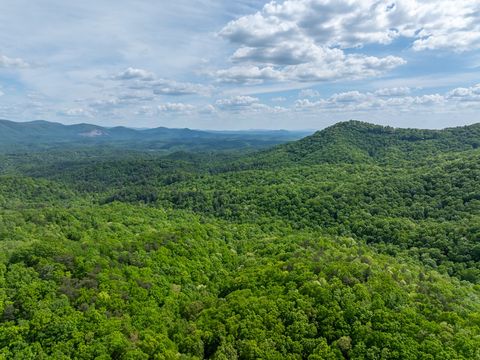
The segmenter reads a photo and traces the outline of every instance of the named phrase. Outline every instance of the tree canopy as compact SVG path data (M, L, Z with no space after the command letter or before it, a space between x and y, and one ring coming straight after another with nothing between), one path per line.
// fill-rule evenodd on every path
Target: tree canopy
M165 154L142 149L120 151L106 146L36 151L14 150L0 157L0 359L472 359L480 359L480 171L479 126L434 131L386 128L358 122L341 123L301 140L254 153L206 151Z

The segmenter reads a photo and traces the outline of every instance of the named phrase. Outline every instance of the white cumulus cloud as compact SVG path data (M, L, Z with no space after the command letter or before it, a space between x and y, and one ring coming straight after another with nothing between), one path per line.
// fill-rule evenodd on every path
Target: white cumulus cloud
M155 79L155 75L147 70L129 67L125 70L117 74L112 77L114 80L134 80L151 81Z
M480 84L476 84L476 85L467 88L463 87L456 88L447 93L447 97L454 100L466 102L480 102Z
M92 117L92 113L91 110L82 108L69 108L65 110L60 112L61 115L69 117Z
M191 95L195 94L202 95L208 95L212 89L210 86L185 82L179 82L172 80L159 78L152 72L142 69L129 67L125 70L115 75L111 76L111 79L119 81L126 82L128 88L136 90L147 90L151 91L156 95L165 95L172 96Z
M480 2L476 0L327 0L289 0L282 2L271 1L255 14L243 16L230 22L218 33L237 47L230 59L236 66L219 71L216 75L219 80L242 83L259 83L270 80L314 82L341 79L357 79L380 75L406 63L404 59L391 55L383 57L362 54L362 47L369 44L387 45L401 37L409 40L412 49L418 51L444 49L456 51L466 51L480 48Z
M0 68L28 68L30 65L24 60L20 58L11 58L4 55L0 54Z
M178 103L167 103L158 106L158 110L161 112L168 112L183 113L187 113L191 112L196 109L195 108L194 106L190 104Z

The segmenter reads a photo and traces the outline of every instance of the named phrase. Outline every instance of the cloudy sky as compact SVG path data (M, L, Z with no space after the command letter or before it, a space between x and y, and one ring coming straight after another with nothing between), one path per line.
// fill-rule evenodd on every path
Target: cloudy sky
M134 127L188 127L200 129L246 129L257 128L319 129L338 121L353 119L405 127L439 128L480 122L480 0L292 0L272 2L256 0L134 0L88 0L76 1L54 0L16 0L0 2L0 118L22 121L44 119L68 124L86 122L108 126L123 125Z

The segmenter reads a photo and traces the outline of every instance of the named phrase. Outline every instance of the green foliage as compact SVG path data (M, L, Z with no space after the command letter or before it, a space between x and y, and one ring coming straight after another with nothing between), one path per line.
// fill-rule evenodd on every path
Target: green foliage
M357 121L349 121L340 123L298 141L288 144L279 146L247 160L249 161L269 167L273 164L295 164L338 163L378 162L389 164L408 161L421 161L426 157L441 153L448 153L476 149L480 147L480 124L442 130L401 129L380 126Z
M208 220L184 213L118 203L77 209L43 209L37 212L39 226L31 231L38 240L18 243L8 248L8 259L0 272L2 289L2 320L0 330L0 347L6 357L21 354L37 357L91 358L101 356L108 358L176 358L178 353L191 358L267 358L349 358L382 357L396 359L436 356L439 350L448 358L475 358L480 347L479 332L480 289L425 269L409 260L378 255L350 238L327 238L316 232L281 229L267 233L255 225L232 225L222 221ZM48 227L41 226L42 219L49 218ZM71 232L82 234L79 238L71 238Z
M2 155L0 159L0 337L0 359L400 359L480 359L480 219L478 126L439 131L403 130L352 122L340 124L303 140L252 155L240 153L174 153L167 157L130 150L120 154L108 147Z

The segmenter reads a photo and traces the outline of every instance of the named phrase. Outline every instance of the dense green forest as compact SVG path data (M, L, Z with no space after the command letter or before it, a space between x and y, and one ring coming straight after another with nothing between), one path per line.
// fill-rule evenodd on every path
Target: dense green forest
M332 126L303 139L252 152L261 146L233 146L202 139L178 150L174 145L165 152L148 140L145 146L102 143L46 146L36 148L8 146L0 156L0 359L437 359L480 359L480 125L436 130L397 129L352 121Z

